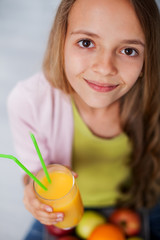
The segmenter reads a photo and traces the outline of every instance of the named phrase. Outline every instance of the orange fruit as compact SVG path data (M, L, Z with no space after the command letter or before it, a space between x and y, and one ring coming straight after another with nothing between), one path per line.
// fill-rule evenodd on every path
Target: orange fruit
M92 232L89 238L87 239L90 240L125 240L125 237L123 233L120 228L112 224L108 223L104 224L102 224L96 227Z

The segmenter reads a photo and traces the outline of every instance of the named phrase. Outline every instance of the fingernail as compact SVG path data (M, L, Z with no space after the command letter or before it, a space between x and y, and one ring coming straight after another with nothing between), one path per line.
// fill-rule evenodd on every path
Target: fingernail
M61 218L57 218L56 221L59 222L63 221L63 219Z
M48 212L52 212L52 208L50 207L46 207L46 211Z
M58 213L57 216L57 218L63 218L63 214L62 213Z

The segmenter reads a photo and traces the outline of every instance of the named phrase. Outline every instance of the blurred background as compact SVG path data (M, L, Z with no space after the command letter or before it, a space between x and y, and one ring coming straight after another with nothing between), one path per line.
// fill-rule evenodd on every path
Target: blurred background
M41 65L48 38L48 36L54 17L57 7L60 1L56 0L0 0L0 153L6 153L15 155L11 134L9 126L6 106L6 102L8 95L17 82L24 79L41 70ZM22 240L25 234L32 223L33 220L29 212L24 208L22 200L23 200L23 189L21 177L21 172L19 168L12 160L4 159L0 159L0 187L1 191L0 198L0 239L7 240Z
M19 81L27 78L41 70L41 65L48 38L48 36L55 13L60 0L0 0L0 85L0 153L6 153L15 155L11 134L9 126L6 105L7 97L11 90L16 84ZM1 191L0 198L0 239L9 240L22 240L25 234L32 223L33 219L29 212L25 209L22 201L23 199L23 189L20 169L15 163L7 159L0 159L0 187ZM158 5L160 6L160 0L157 0Z

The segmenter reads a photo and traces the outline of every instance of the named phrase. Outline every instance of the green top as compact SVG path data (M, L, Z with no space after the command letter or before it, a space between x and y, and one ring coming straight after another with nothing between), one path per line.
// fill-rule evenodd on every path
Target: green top
M120 193L117 190L118 185L123 182L129 178L131 174L130 169L126 163L129 161L132 150L131 145L127 136L123 133L111 139L106 139L95 136L89 129L84 122L79 114L76 107L72 101L73 112L74 118L74 129L73 152L72 159L73 163L73 167L74 171L78 173L77 181L81 194L83 202L85 207L101 207L110 206L115 204L117 198L120 197Z

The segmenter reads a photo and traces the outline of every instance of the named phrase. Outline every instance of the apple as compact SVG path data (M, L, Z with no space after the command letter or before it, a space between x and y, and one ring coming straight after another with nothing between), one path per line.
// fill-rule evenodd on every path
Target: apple
M97 228L97 226L106 222L106 220L104 216L95 211L91 211L87 210L89 211L85 211L81 220L78 225L77 225L75 230L77 235L80 237L85 239L88 238L91 233L96 226Z
M58 240L80 240L76 237L72 236L66 236L58 238Z
M130 209L125 208L121 208L116 210L111 214L109 219L110 221L111 222L121 227L126 235L129 236L134 236L138 234L140 232L141 228L141 222L140 217L138 213Z
M48 231L51 235L58 236L65 236L70 234L74 232L74 228L65 230L66 229L61 229L53 225L47 225L45 226Z

